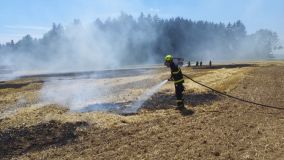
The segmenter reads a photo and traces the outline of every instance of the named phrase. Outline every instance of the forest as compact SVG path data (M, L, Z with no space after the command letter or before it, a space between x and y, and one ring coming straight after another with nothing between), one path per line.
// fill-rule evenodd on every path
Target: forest
M51 61L54 66L59 66L63 65L69 68L96 66L105 67L114 67L132 64L159 63L163 60L163 56L170 53L177 57L193 60L224 60L247 59L255 59L266 58L273 53L274 50L282 49L278 37L277 33L267 29L260 29L251 35L247 33L245 24L240 21L226 24L203 21L194 21L180 17L164 19L156 15L146 15L142 13L136 19L131 15L122 12L121 15L115 18L109 18L103 21L98 18L90 24L85 25L79 19L75 19L71 24L64 26L60 24L53 24L51 29L40 38L37 39L32 37L28 34L18 41L10 40L12 41L0 45L0 53L1 63L12 65L17 65L33 67L39 66L43 67L50 66Z

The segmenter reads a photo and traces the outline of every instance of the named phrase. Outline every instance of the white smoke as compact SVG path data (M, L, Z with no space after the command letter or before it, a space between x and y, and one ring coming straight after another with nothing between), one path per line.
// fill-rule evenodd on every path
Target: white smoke
M142 73L136 70L131 71L125 71L121 70L119 71L114 71L118 74L124 75L122 72L128 73L126 74L133 77L130 78L126 77L103 78L96 74L86 76L66 77L49 78L44 84L40 92L40 97L41 103L55 104L59 104L68 107L72 111L82 111L86 110L88 111L94 109L98 111L107 111L109 107L115 106L117 110L120 108L126 110L122 112L136 112L144 102L152 96L161 86L168 81L164 81L156 85L160 78L156 77L156 79L152 81L154 75L153 71L145 71ZM110 71L104 71L102 76L106 76ZM138 74L138 76L134 76ZM144 93L142 92L147 91Z
M94 98L99 96L100 91L96 84L90 80L86 79L86 80L75 80L69 79L71 80L51 80L50 82L46 82L40 92L40 96L42 104L43 103L49 103L58 104L69 107L71 111L72 110L79 110L83 108L87 101Z

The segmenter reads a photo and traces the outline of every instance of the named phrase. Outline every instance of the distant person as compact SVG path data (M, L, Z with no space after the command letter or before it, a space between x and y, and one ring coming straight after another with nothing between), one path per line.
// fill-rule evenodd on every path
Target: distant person
M189 60L188 62L188 67L192 66L191 65L191 62Z
M184 83L183 75L181 70L179 66L173 62L173 56L171 55L167 55L165 58L165 65L171 69L171 78L170 76L169 81L174 81L175 86L175 90L177 102L177 108L178 110L182 110L185 109L184 104L183 95L184 87L183 83Z
M202 61L200 61L200 66L202 66Z
M212 67L212 61L210 59L209 64L209 66Z
M198 60L197 62L196 60L196 66L200 65L199 64Z

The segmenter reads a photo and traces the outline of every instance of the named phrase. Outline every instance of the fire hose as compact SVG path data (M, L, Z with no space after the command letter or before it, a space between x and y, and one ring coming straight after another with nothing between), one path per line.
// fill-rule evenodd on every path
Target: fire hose
M216 93L220 95L222 95L230 98L233 99L244 102L256 105L256 106L270 108L281 110L284 110L284 108L280 107L273 106L259 103L247 100L237 97L234 96L220 91L214 89L206 85L199 82L184 74L183 74L184 76L195 83L200 85L206 88L211 90Z

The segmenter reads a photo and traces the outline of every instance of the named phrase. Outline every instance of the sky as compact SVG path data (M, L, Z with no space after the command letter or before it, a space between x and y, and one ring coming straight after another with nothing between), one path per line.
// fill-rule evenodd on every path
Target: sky
M0 0L0 43L4 43L13 39L16 41L20 39L25 35L29 34L34 37L39 38L52 27L52 23L59 23L66 25L73 22L74 19L80 19L84 23L90 23L97 18L105 19L109 17L116 17L122 12L129 14L131 14L136 17L142 12L146 14L156 14L163 18L169 18L178 16L194 20L205 20L218 23L222 22L226 23L240 20L246 25L248 34L253 33L259 29L269 29L277 32L282 44L284 44L284 0Z

